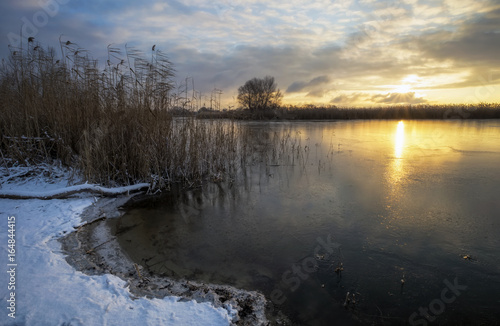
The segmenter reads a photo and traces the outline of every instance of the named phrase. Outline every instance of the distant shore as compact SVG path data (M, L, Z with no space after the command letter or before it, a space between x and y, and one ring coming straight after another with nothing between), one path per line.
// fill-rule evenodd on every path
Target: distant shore
M475 105L469 104L427 105L400 105L380 107L368 107L364 108L308 105L302 106L286 106L275 109L257 111L243 110L224 110L220 111L203 108L196 113L191 114L201 119L227 119L250 120L343 120L370 119L394 119L398 120L405 119L434 119L438 120L459 119L500 119L500 103L481 103ZM189 111L178 110L173 112L177 114L186 113L189 115Z

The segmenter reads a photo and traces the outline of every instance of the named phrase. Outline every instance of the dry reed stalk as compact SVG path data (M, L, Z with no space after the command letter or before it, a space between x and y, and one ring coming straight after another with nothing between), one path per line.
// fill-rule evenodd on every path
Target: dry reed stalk
M231 121L203 121L192 118L174 119L170 112L173 66L161 51L153 50L150 60L145 60L139 51L129 47L125 48L126 56L122 59L120 49L108 46L108 61L103 68L75 43L61 41L61 59L57 59L54 49L44 49L30 40L25 48L11 49L11 56L2 62L0 81L1 111L0 128L1 132L0 149L11 164L36 164L43 161L59 160L66 165L76 167L80 170L87 181L108 185L126 185L147 181L157 188L167 188L173 181L193 185L200 182L208 176L227 171L236 171L242 155L247 155L243 150L241 130Z

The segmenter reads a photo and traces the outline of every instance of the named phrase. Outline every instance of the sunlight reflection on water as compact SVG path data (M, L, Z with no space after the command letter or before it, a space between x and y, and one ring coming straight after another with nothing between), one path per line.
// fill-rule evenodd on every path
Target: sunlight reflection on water
M395 187L399 185L401 181L404 177L406 173L404 166L404 161L405 137L405 126L403 121L400 121L397 125L396 131L394 135L394 155L396 159L392 160L391 168L389 172L389 180L391 184L392 188L392 195L395 195Z
M294 316L300 325L330 325L338 320L347 291L359 291L358 317L370 321L370 315L391 314L403 324L420 305L430 302L442 289L442 280L450 275L458 278L471 289L453 305L455 311L464 310L463 314L478 315L476 307L486 307L482 317L494 314L500 283L500 276L491 274L500 267L498 205L497 195L500 191L500 123L480 121L358 121L342 122L255 123L246 125L264 135L286 129L299 137L293 160L288 164L256 164L248 166L248 179L234 185L210 184L201 189L186 191L193 199L175 200L194 212L187 220L173 204L164 202L146 208L132 210L116 222L116 230L127 230L118 236L120 243L134 260L153 270L159 266L167 266L157 271L169 276L223 283L261 291L268 295L275 288L281 289L288 299L282 308ZM341 260L346 268L340 279L333 270L340 258L320 262L318 271L300 279L300 287L294 292L283 279L284 273L312 254L317 238L329 235L342 246ZM450 310L439 319L459 318ZM463 261L463 254L479 257L477 261ZM407 281L403 292L399 282L404 272ZM486 283L484 275L491 275Z
M405 144L405 126L403 121L400 121L397 126L397 130L395 136L395 157L399 159L402 158L404 146Z

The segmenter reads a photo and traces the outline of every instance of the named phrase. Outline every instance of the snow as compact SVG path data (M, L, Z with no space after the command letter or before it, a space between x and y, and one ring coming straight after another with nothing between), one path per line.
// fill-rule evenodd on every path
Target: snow
M131 185L131 186L111 188L107 188L96 185L90 184L84 184L66 187L57 189L42 191L36 191L14 190L12 189L5 191L0 190L0 197L4 196L19 197L22 199L25 197L30 198L45 199L49 199L49 197L54 197L64 195L70 193L75 193L80 192L87 191L109 195L115 195L122 194L150 187L148 183L141 183L139 184Z
M20 200L0 199L0 242L1 252L0 261L2 270L8 270L8 220L10 216L15 216L15 303L15 319L9 317L8 301L11 292L7 289L10 278L9 272L0 272L0 295L2 299L2 308L0 312L0 325L204 325L230 325L236 311L213 307L208 303L198 303L194 301L182 301L177 297L167 297L160 299L135 298L130 292L125 281L113 275L88 276L70 266L64 258L58 238L69 232L82 223L79 216L86 207L92 204L94 197L88 194L79 194L67 199L42 200L38 199ZM44 194L55 194L62 188L67 188L69 177L68 172L57 170L35 174L21 180L13 176L26 175L26 170L19 168L9 169L10 177L0 169L1 193Z

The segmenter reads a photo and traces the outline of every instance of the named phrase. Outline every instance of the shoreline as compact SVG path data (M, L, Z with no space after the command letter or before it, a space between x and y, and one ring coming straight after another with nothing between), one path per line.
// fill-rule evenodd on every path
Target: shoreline
M80 216L83 224L70 233L59 239L65 259L71 266L87 275L93 275L112 274L125 281L130 291L136 298L145 297L149 299L156 298L162 299L167 296L176 296L186 301L207 302L217 308L222 308L235 316L231 323L235 325L270 325L266 315L266 309L267 301L263 294L256 291L248 291L239 289L226 285L217 285L185 280L177 280L152 274L141 266L134 263L122 250L106 223L107 219L121 217L124 213L120 208L134 198L138 194L130 196L121 196L114 198L102 198L85 209ZM276 321L278 325L286 324L286 317L281 317Z

